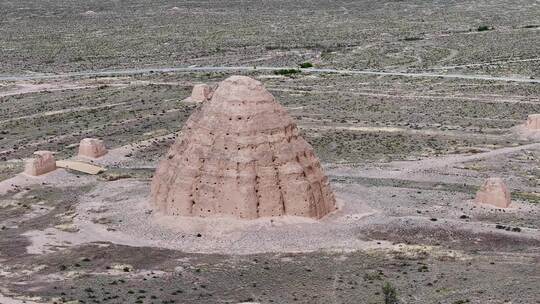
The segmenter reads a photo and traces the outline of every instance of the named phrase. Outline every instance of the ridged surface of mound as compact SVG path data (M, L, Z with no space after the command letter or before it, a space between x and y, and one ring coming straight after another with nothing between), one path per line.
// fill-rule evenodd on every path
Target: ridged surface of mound
M107 150L105 146L103 141L98 139L92 138L85 138L80 141L78 155L81 156L91 158L98 158L106 154Z
M159 164L152 182L152 204L157 211L168 215L199 216L227 215L248 219L269 216L291 215L320 218L336 209L335 200L327 179L312 148L299 134L295 124L282 106L278 104L260 82L244 76L232 76L219 84L211 99L190 117L183 128L180 136L170 149L166 157Z
M56 162L53 153L49 151L35 151L34 154L34 158L30 159L26 162L24 173L31 176L36 176L48 173L56 169Z
M526 127L531 130L540 130L540 114L532 114L528 116L526 124Z

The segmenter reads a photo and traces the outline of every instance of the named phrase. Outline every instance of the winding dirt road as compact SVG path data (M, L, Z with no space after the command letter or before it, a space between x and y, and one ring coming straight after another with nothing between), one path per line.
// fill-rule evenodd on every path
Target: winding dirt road
M0 75L0 81L16 81L78 77L109 76L122 76L155 72L168 73L196 72L227 71L255 71L259 70L266 71L274 71L291 67L263 67L233 66L229 67L223 66L204 66L202 67L173 67L151 68L124 69L100 71L90 71L76 72L57 74L40 74L18 75ZM534 79L519 77L500 77L485 75L446 74L430 73L425 72L419 73L397 72L392 72L361 70L335 69L327 68L310 68L301 70L306 73L330 73L360 75L390 76L413 77L441 78L460 79L481 80L494 81L516 82L533 83L540 83L540 79Z

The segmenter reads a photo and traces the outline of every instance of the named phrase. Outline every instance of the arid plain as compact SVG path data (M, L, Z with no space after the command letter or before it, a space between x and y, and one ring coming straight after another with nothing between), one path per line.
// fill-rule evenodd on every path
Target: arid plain
M540 113L540 9L535 1L142 1L21 0L0 2L0 149L0 303L386 303L382 285L389 282L401 303L539 303L540 221L540 134L522 128L529 114ZM156 220L149 207L150 185L158 160L165 156L189 116L202 105L185 100L196 83L214 84L239 73L260 80L294 119L303 137L312 145L324 168L340 209L320 220L260 218L254 221L185 219ZM110 152L93 162L108 169L96 176L62 169L36 177L21 175L25 161L37 150L55 151L57 160L74 158L81 138L102 138ZM503 177L511 194L512 204L505 210L473 203L476 191L487 177Z

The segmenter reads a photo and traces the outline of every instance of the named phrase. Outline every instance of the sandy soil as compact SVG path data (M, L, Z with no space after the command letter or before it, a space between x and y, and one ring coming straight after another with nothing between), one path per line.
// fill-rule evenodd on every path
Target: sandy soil
M6 296L0 294L0 303L5 304L35 304L40 303L27 299L19 299Z
M250 254L268 252L308 252L320 250L340 251L361 250L392 247L390 242L372 241L360 235L365 231L370 231L380 226L411 227L435 226L448 231L465 232L472 234L495 233L509 234L513 238L540 241L539 227L523 228L519 235L503 231L499 232L491 222L462 220L460 216L465 213L478 218L489 217L501 210L471 203L471 197L450 192L452 186L464 181L479 185L484 180L481 174L465 174L456 165L479 160L500 157L528 149L539 149L540 142L516 147L505 148L477 154L425 159L414 162L391 162L386 168L366 169L339 166L327 169L327 173L335 180L350 179L348 183L334 183L333 187L341 207L338 211L318 221L295 217L277 218L264 218L252 221L244 221L231 218L204 219L184 217L171 217L153 214L149 205L149 181L129 178L108 182L98 182L94 189L80 198L73 223L78 232L66 232L52 227L42 231L30 231L24 234L32 241L27 252L39 255L60 246L74 246L91 242L109 242L129 246L166 248L199 253ZM422 200L432 201L431 205L423 206L411 198L406 188L369 187L353 182L359 178L384 181L396 179L425 183L439 183L450 189L431 188L426 190ZM1 183L6 190L10 188L6 185L16 184L20 187L39 181L58 186L62 183L66 186L93 182L91 177L75 178L70 174L59 170L39 178L29 178L21 175ZM515 199L510 209L504 210L506 215L525 218L535 217L540 211L539 207ZM132 146L127 146L115 150L94 162L102 164L117 163L122 160L122 153L138 149ZM435 217L438 223L429 223ZM146 143L138 143L140 149Z
M23 173L19 174L14 177L0 182L0 195L3 195L11 191L14 192L19 192L26 187L37 185L58 187L75 186L79 186L88 183L90 177L86 175L77 175L69 173L63 169L57 169L57 170L38 176L30 176Z

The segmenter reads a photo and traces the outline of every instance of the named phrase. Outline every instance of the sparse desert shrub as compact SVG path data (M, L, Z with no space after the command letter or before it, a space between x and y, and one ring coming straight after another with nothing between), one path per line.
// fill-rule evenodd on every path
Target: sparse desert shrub
M275 73L273 74L286 76L296 74L302 72L298 69L280 69L273 72Z
M536 193L526 192L512 192L512 197L525 201L528 203L535 204L540 204L540 195Z
M313 67L313 64L310 62L306 62L302 63L298 66L301 68L309 68Z
M332 49L323 49L321 52L321 59L326 60L331 58L334 52Z
M100 175L99 179L101 180L110 181L115 181L121 179L127 178L131 178L132 177L131 174L127 173L115 172L104 172L104 173Z
M418 268L418 272L429 272L429 269L427 265L423 265Z
M495 28L486 25L482 25L478 27L477 30L478 31L480 31L478 32L492 30Z
M396 289L394 288L390 282L385 282L383 286L382 285L382 290L384 297L384 303L387 304L398 304L398 301Z
M419 37L406 37L402 40L407 41L416 41L423 40L423 38Z
M367 281L382 280L382 272L380 271L376 272L371 272L365 273L363 278Z
M289 48L278 45L268 45L264 47L266 48L264 49L269 50L281 50L285 49L285 50Z

